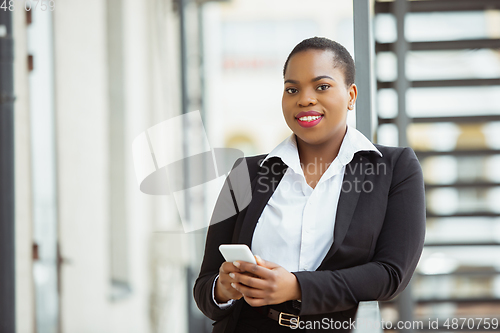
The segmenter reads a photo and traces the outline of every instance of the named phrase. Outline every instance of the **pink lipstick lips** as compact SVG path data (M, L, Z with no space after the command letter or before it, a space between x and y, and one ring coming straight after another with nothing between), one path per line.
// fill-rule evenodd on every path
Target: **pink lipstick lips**
M302 111L294 118L296 118L299 125L303 127L312 127L316 125L320 122L323 117L324 116L320 113L316 111Z

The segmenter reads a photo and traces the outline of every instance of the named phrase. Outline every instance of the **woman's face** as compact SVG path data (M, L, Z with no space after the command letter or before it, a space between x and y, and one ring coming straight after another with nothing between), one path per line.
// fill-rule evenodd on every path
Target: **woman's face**
M314 50L308 50L297 53L290 58L285 72L284 91L282 99L282 107L285 120L290 128L296 135L297 139L313 145L341 141L345 133L348 108L352 110L357 94L357 89L354 84L347 88L342 70L334 67L332 51Z

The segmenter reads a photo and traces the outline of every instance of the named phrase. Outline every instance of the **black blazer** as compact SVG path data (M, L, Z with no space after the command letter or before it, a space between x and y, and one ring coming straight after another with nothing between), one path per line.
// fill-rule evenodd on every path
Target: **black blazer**
M423 247L425 231L425 208L424 185L421 167L412 149L376 145L383 157L372 151L358 152L346 167L342 189L338 204L332 246L316 271L306 271L294 272L300 285L302 297L300 320L321 320L325 318L344 321L354 320L359 301L390 300L403 291L409 282L419 260ZM244 299L240 299L228 309L221 309L212 301L212 285L224 260L218 249L221 243L241 243L250 246L257 221L287 168L278 157L269 158L261 168L259 164L266 155L245 158L249 169L252 195L250 204L235 215L209 227L206 240L205 252L199 276L194 284L194 298L201 311L215 322L213 332L233 333ZM231 204L226 197L219 196L214 212ZM239 188L232 188L238 197Z

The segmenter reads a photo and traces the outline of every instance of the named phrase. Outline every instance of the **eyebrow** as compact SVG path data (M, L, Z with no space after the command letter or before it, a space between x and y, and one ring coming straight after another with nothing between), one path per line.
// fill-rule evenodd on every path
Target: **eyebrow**
M334 81L336 80L327 75L320 75L322 76L318 76L312 79L311 82L319 81L320 80L326 78ZM299 84L299 81L288 79L290 80L285 80L284 84L285 83Z

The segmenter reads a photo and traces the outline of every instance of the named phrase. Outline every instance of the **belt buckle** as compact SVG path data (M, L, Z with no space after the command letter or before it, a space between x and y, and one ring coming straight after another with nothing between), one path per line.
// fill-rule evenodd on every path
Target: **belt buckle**
M280 312L278 321L279 325L288 327L292 327L292 324L295 328L298 325L300 318L299 316L292 314L281 312ZM294 323L292 323L292 319L295 318L298 320ZM285 316L291 317L289 318L283 317ZM286 322L281 322L284 321Z

